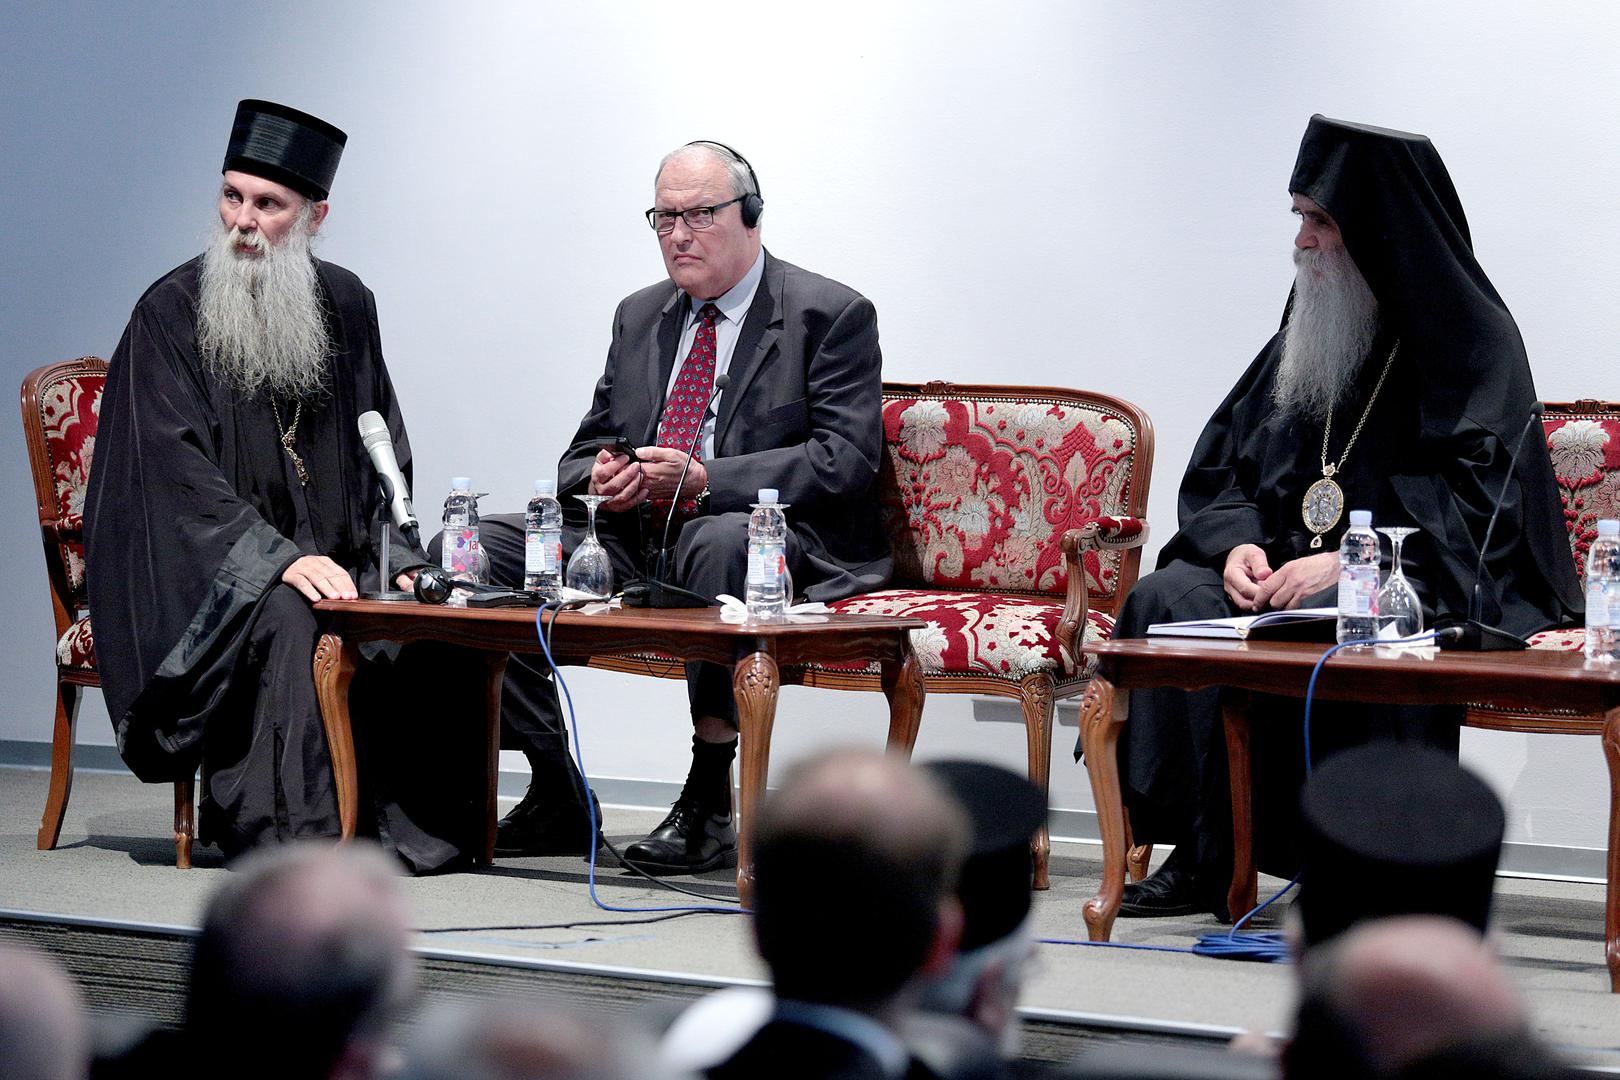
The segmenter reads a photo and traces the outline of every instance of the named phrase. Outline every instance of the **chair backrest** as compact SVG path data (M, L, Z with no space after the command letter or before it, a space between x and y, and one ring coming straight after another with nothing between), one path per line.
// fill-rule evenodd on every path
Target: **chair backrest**
M1596 534L1596 521L1607 518L1620 518L1620 403L1583 399L1572 402L1546 402L1543 424L1554 468L1573 556L1583 585L1587 552Z
M1154 449L1151 423L1142 409L1121 399L1093 392L1045 387L977 385L931 382L924 384L884 383L885 455L879 489L886 529L894 548L896 586L1063 597L1067 583L1060 539L1065 531L1097 516L1144 516ZM1090 607L1112 613L1136 579L1140 548L1086 553L1084 561Z
M67 629L85 602L83 510L107 364L98 357L86 357L45 366L31 372L23 379L20 403L59 635Z

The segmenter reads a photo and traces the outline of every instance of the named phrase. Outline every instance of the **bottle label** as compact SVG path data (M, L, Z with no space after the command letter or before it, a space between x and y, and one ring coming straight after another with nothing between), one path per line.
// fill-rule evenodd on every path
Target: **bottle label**
M453 573L471 573L477 564L478 540L478 530L474 528L463 528L446 532L443 551L444 555L443 568Z
M785 571L785 556L780 550L766 549L750 550L748 557L747 580L750 585L773 585L780 582Z
M1613 626L1615 611L1613 606L1617 591L1615 583L1589 580L1586 591L1585 608L1585 623L1588 628L1607 628Z
M546 572L546 550L547 546L538 534L532 534L526 538L525 551L525 573L530 574Z
M1376 565L1346 566L1341 570L1337 598L1338 611L1341 616L1366 617L1376 615L1376 599L1378 584L1378 569Z

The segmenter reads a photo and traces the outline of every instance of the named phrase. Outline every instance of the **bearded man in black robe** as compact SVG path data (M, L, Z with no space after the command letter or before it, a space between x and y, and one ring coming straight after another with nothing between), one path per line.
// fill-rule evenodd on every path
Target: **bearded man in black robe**
M329 210L326 198L347 136L313 116L270 102L240 103L224 165L217 230L208 251L159 279L141 298L109 366L86 505L88 590L95 623L98 664L121 755L137 777L153 783L188 778L202 765L201 833L231 857L261 842L340 834L335 785L313 680L312 661L321 623L312 602L356 597L358 583L377 588L379 481L357 434L357 416L373 409L385 418L403 474L410 476L409 442L382 355L374 297L353 273L311 255L311 242ZM477 814L456 753L437 748L432 766L411 756L411 722L436 710L419 696L391 715L386 739L369 740L367 718L385 708L392 686L367 663L357 675L353 709L362 777L371 789L376 831L419 873L441 868L455 860ZM458 650L431 649L416 662L439 665L438 687L464 689L469 710L477 710L478 677ZM396 569L423 565L397 529L391 535ZM405 795L434 791L435 803L401 807L389 785ZM473 739L466 739L467 777L475 776Z
M1315 117L1306 131L1289 188L1302 225L1295 243L1296 277L1283 325L1224 399L1198 440L1179 492L1179 531L1160 553L1158 569L1135 585L1121 613L1115 636L1141 637L1151 623L1335 604L1339 543L1351 508L1369 509L1376 525L1415 526L1402 558L1430 626L1438 616L1467 614L1479 564L1480 621L1522 636L1564 621L1581 607L1546 443L1532 433L1513 468L1509 460L1537 402L1525 351L1513 319L1474 256L1463 210L1445 166L1426 137ZM1218 690L1192 692L1131 690L1129 716L1119 748L1124 797L1136 842L1176 845L1169 859L1151 878L1125 887L1121 916L1215 913L1222 918L1232 856L1230 796ZM1304 770L1300 701L1254 696L1256 854L1267 871L1291 874L1298 784ZM1378 736L1420 740L1456 751L1462 709L1317 703L1312 709L1312 760ZM1485 550L1486 525L1501 493L1501 516Z

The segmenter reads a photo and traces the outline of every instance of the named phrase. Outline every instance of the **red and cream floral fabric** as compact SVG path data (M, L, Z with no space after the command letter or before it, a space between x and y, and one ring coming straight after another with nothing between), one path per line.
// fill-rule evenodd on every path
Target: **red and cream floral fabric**
M925 675L988 675L1015 681L1038 671L1063 680L1076 675L1072 658L1059 648L1056 632L1064 604L1036 597L1012 597L991 593L901 589L857 596L829 605L838 612L920 618L930 623L925 629L912 631L911 641ZM1114 627L1111 616L1091 610L1084 628L1083 648L1109 638ZM1097 662L1094 654L1086 648L1082 676L1089 677Z
M93 635L90 618L86 616L77 621L60 639L57 646L57 661L60 666L92 671L96 670Z
M885 447L892 476L882 483L886 532L895 540L896 583L940 589L1008 591L1062 597L1067 583L1060 541L1065 530L1126 513L1133 481L1138 434L1124 419L1095 407L1027 398L938 399L909 397L884 400ZM1121 554L1118 550L1089 550L1083 555L1089 596L1102 600L1115 595Z
M1591 541L1596 537L1596 521L1606 518L1620 518L1620 415L1612 414L1557 414L1546 417L1544 424L1577 570L1583 581L1586 557Z
M82 600L84 584L84 548L80 537L85 496L98 421L105 375L98 372L67 376L39 389L39 402L47 452L53 472L59 533L73 537L62 542L62 555L74 594Z

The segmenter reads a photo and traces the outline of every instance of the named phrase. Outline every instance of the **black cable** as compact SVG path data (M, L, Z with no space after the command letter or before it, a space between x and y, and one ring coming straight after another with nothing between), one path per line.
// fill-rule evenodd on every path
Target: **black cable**
M695 915L730 913L696 910L686 910L677 912L661 914L650 917L618 920L581 920L569 922L542 924L498 924L494 925L417 928L415 932L422 934L434 934L491 931L514 931L572 929L586 927L604 927L652 924Z

